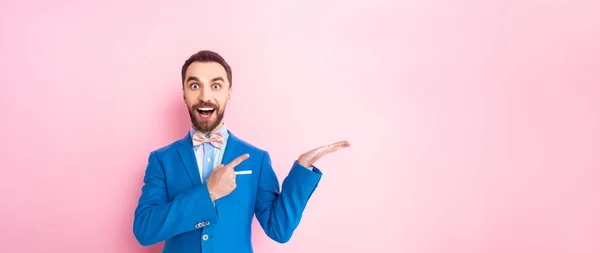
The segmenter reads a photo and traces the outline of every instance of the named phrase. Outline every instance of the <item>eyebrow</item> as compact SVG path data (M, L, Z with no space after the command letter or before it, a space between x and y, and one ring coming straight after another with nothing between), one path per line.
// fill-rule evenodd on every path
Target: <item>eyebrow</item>
M186 82L195 81L200 82L200 81L197 77L193 76L189 76L186 81ZM224 83L224 78L222 77L218 77L211 79L211 82L219 81L223 81Z
M221 77L215 77L217 78L213 78L211 81L211 82L220 81L224 82L224 79Z
M199 79L197 77L193 76L189 76L186 81L186 82L193 81L198 81L199 83Z

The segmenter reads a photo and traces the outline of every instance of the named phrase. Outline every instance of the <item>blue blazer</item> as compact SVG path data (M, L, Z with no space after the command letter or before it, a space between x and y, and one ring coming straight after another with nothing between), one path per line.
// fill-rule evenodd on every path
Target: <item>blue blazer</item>
M254 215L268 237L280 243L288 242L298 225L308 201L321 179L321 171L314 166L312 171L294 162L289 173L282 183L281 190L268 153L238 138L229 131L229 136L222 163L227 164L239 156L248 153L250 157L235 167L236 175L236 188L227 196L212 202L206 185L201 182L198 168L192 145L192 140L189 134L181 139L150 153L141 194L134 215L133 232L140 245L147 246L165 241L163 252L168 253L249 253L253 252L251 240L252 222Z

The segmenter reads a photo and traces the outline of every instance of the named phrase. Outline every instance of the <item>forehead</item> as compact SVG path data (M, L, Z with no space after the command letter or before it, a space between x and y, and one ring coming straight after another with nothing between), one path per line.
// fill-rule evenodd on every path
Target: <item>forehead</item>
M221 77L226 80L227 74L225 68L219 64L215 62L194 62L190 64L186 72L186 81L188 76L193 76L203 81L212 79L217 77Z

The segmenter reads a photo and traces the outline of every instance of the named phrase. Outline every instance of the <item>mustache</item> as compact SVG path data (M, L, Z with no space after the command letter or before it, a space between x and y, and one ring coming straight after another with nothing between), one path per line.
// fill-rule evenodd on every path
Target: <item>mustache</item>
M208 107L212 108L219 109L219 107L218 105L214 103L201 101L201 102L195 104L191 107L195 110L202 107Z

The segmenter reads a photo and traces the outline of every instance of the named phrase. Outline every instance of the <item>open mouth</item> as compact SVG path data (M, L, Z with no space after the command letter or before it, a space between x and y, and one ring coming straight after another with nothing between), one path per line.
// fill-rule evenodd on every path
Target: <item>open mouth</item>
M207 107L200 107L202 108L198 108L197 110L201 119L210 119L214 113L215 112L215 108Z

